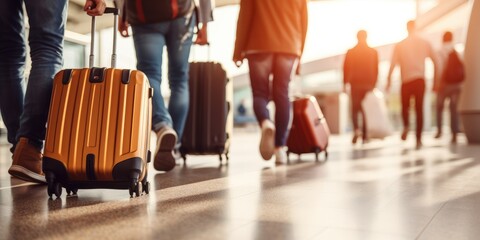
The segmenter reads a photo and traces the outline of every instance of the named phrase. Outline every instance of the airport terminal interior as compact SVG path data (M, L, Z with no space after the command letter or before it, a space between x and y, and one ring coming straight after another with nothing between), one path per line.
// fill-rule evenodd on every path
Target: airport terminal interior
M0 239L233 239L291 239L295 240L346 239L372 240L395 239L480 239L480 208L480 132L477 127L480 110L480 97L474 92L480 88L480 71L474 66L480 59L480 30L480 2L476 0L402 0L388 1L366 0L309 0L309 26L301 75L292 79L290 91L291 96L310 95L316 97L331 131L327 150L320 153L317 160L314 154L290 154L288 163L282 164L263 160L258 150L260 129L254 119L247 66L237 68L232 61L235 28L239 9L239 0L215 0L214 20L209 26L210 47L192 47L191 61L220 61L233 85L233 119L228 160L214 155L187 155L186 161L179 159L175 168L169 172L156 171L150 163L147 175L151 185L150 193L131 198L128 190L96 189L80 189L76 195L67 195L64 188L62 196L49 198L46 185L27 182L11 177L7 171L13 161L4 126L0 121ZM384 92L393 45L407 36L405 23L414 18L423 35L438 50L443 32L448 30L454 33L455 49L464 57L467 75L459 108L462 119L462 130L455 143L451 143L448 106L445 110L442 138L435 138L435 94L431 92L433 71L431 62L427 62L423 147L417 149L414 131L410 131L405 141L401 141L401 129L399 93L400 81L398 72L394 73L392 92ZM384 94L394 132L386 138L353 144L348 94L342 92L342 67L345 51L356 44L356 31L364 28L368 33L369 44L379 52L380 64L377 88ZM65 68L82 68L87 63L90 46L90 18L82 11L84 0L70 0L65 41ZM96 51L96 65L110 66L112 22L109 16L97 18ZM119 38L117 67L134 69L136 65L132 38ZM240 103L245 104L248 118L238 119L236 110ZM168 101L168 85L161 86ZM151 137L153 151L156 139Z

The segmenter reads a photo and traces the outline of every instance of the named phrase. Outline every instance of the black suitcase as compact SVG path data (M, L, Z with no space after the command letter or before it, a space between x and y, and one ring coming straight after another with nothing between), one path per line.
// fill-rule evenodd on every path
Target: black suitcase
M233 128L233 115L231 109L232 103L233 87L227 76L226 72L220 63L211 62L190 62L189 81L190 103L188 115L185 125L180 152L185 163L187 154L192 155L218 155L221 162L223 154L228 162L231 132Z

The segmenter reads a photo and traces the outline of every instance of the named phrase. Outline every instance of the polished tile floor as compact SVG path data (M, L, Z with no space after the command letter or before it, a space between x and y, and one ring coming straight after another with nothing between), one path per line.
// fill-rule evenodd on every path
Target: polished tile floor
M413 133L406 142L400 142L398 134L381 141L375 141L365 145L350 145L350 135L331 136L328 161L315 162L312 154L302 155L299 161L295 155L289 165L276 166L271 162L262 161L257 149L258 131L235 130L234 134L229 165L220 165L216 156L192 156L187 158L187 165L180 164L170 173L156 172L151 168L149 178L154 189L150 194L131 199L127 190L79 190L78 196L65 197L65 191L61 198L53 200L48 198L45 186L26 183L10 177L7 172L10 162L10 156L4 134L0 139L0 239L209 239L297 239L301 240L336 239L436 239L480 239L480 146L466 145L466 140L462 135L457 145L449 145L448 136L441 140L434 140L431 133L426 133L422 150L414 150Z

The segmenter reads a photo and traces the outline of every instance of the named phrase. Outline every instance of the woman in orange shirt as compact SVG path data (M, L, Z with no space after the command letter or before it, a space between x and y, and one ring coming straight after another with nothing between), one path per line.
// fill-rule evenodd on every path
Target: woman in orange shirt
M240 11L237 24L237 30L233 60L238 67L246 57L248 61L253 98L253 107L257 120L261 127L262 131L260 143L260 153L265 160L269 160L275 154L276 163L286 163L286 153L284 148L288 134L288 126L290 118L290 104L288 90L294 67L298 62L303 52L307 29L308 16L306 0L261 0L240 0ZM275 124L271 121L267 106L271 99L275 105ZM297 64L297 75L300 69ZM270 75L272 80L270 85Z

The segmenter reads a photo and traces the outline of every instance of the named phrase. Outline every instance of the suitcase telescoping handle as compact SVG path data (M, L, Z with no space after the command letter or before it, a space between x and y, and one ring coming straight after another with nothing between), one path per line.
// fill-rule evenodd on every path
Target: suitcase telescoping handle
M113 38L112 54L111 63L111 67L115 69L116 63L116 48L117 38L118 18L118 14L119 12L117 8L107 7L104 12L106 14L110 13L114 14ZM96 27L96 20L95 16L92 16L91 35L91 43L89 61L89 68L92 68L94 65L94 43Z
M207 61L211 61L211 49L210 42L208 42L204 45L192 44L194 45L192 53L192 58L195 62L196 56L196 52L195 48L201 47L205 46L208 47L207 51L208 49Z

